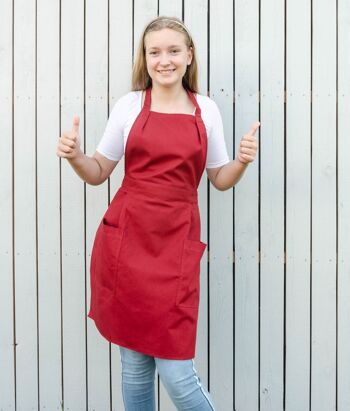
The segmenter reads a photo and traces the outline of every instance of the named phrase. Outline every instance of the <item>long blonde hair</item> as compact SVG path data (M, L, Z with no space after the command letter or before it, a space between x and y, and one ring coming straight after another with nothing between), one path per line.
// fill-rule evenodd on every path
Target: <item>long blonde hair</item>
M168 28L179 32L185 35L187 47L192 49L192 59L191 64L187 66L187 70L183 77L182 81L184 88L189 90L195 93L199 93L198 86L198 67L196 55L196 50L191 36L188 30L180 19L173 17L160 16L149 23L145 28L140 40L132 72L132 91L144 90L152 85L152 80L148 73L147 69L145 53L145 37L148 32L160 30L164 28Z

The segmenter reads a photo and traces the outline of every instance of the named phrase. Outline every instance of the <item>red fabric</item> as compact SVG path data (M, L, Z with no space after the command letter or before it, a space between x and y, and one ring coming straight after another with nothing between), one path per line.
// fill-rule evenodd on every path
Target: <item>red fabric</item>
M97 230L92 252L90 271L91 296L89 317L94 320L99 331L108 341L155 357L171 359L194 359L196 341L200 286L200 261L207 244L200 241L200 217L198 205L197 188L206 165L207 145L207 136L200 109L194 95L187 91L196 108L195 116L188 114L169 114L150 111L152 90L148 87L143 108L131 128L125 151L125 175L121 185L108 208Z

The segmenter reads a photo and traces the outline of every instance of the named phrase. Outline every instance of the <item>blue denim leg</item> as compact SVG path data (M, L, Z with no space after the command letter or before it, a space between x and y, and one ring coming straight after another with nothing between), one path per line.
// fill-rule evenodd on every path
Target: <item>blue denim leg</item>
M155 411L155 393L154 389L155 369L155 362L153 357L119 346L122 366L122 392L125 411Z
M172 360L157 358L155 358L156 366L162 382L173 402L179 411L215 411L212 398L208 392L202 384L195 368L193 359L187 360Z

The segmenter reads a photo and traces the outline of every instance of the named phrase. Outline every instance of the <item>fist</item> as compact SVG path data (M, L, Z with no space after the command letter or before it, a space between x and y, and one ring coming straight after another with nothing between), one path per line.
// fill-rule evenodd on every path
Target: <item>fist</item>
M71 131L65 132L62 135L59 139L59 141L56 152L57 156L63 158L72 159L76 157L80 152L79 124L80 120L79 116L75 116L73 120L73 126Z
M243 136L240 142L239 151L237 157L239 161L245 164L252 162L255 158L258 146L257 140L255 136L256 131L260 126L260 122L256 121L248 133Z

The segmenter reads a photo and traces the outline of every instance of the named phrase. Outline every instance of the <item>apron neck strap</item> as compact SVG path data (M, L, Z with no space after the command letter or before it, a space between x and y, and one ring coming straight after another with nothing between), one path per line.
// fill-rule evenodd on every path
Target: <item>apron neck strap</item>
M199 134L201 140L202 152L203 153L202 160L202 173L205 169L207 154L207 135L206 128L201 116L201 109L195 97L193 92L187 89L188 90L186 90L192 102L195 106L196 108L195 115L195 119ZM199 185L199 180L198 183Z
M193 92L187 89L186 90L192 102L196 108L195 114L196 116L200 116L201 112L201 110L197 101L195 97L194 96Z
M146 90L146 92L144 104L143 108L148 110L149 112L151 105L151 87L148 87Z

